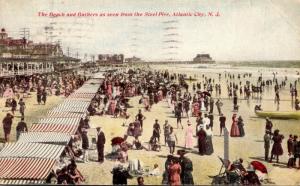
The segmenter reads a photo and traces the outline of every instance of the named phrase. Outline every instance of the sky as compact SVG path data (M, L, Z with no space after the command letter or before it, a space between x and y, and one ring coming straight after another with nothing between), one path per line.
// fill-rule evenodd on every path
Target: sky
M123 53L127 57L136 56L149 61L156 61L169 59L184 60L191 60L199 53L209 53L214 60L221 61L282 60L300 60L300 0L205 0L125 0L121 1L113 0L19 0L0 0L0 27L6 28L9 35L19 38L21 28L30 28L30 39L36 42L60 42L66 54L74 55L78 52L79 57L110 53ZM192 16L178 17L170 16L160 17L156 16L152 17L143 16L139 17L62 17L44 17L38 16L38 12L71 13L81 12L86 13L119 13L124 12L128 13L165 12L172 14L174 12L193 13L198 12L205 13L210 12L217 13L221 16L205 17ZM45 34L45 27L53 27L52 33ZM171 26L176 29L164 29ZM164 23L172 20L172 23Z

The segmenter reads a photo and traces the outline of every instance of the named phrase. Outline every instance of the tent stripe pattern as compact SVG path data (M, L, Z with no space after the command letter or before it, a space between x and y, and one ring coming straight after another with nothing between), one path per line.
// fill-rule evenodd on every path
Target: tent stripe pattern
M62 133L66 133L70 135L74 135L76 132L79 126L79 124L72 125L66 124L68 125L62 124L33 124L30 129L31 132L53 132Z
M53 143L62 144L66 144L70 141L71 137L71 136L64 133L46 132L29 132L27 133L22 133L19 138L18 142L27 143Z
M7 143L1 151L0 154L0 158L28 158L41 158L58 159L64 150L66 146L60 145L45 144L33 143L22 143L19 142L15 143Z
M47 117L50 118L85 118L87 114L85 113L79 113L63 112L57 112L51 111L47 113Z
M78 125L80 122L80 118L42 118L44 119L40 119L38 123L41 124L57 124L72 125Z
M5 179L45 179L48 175L50 171L53 167L56 161L56 160L51 159L33 158L0 158L0 178Z

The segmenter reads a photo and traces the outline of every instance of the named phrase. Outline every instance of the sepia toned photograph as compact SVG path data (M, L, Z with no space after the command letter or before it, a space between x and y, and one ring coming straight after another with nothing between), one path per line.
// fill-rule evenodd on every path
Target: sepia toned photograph
M0 0L0 119L2 123L0 130L0 185L44 185L48 184L99 185L300 185L300 102L298 92L300 85L300 0L100 0Z

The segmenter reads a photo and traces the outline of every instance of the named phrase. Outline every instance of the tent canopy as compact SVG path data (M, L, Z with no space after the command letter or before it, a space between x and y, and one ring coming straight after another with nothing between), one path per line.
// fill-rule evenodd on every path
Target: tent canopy
M42 143L59 144L65 144L69 143L70 139L71 139L71 135L63 133L49 132L28 132L26 133L21 133L20 137L18 141L18 142L27 143Z
M61 155L65 148L65 146L61 145L44 144L34 143L22 143L19 142L15 143L6 143L4 147L0 152L0 158L41 158L58 159Z
M53 167L54 167L56 160L51 159L37 158L0 158L0 178L5 179L28 179L37 180L46 179Z

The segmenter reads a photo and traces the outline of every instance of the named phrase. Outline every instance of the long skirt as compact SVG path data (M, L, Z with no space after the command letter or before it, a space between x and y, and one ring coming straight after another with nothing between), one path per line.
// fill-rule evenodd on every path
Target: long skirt
M283 154L283 149L281 143L274 143L272 149L271 153L275 155L278 155L279 156Z
M213 154L214 151L213 146L212 140L212 136L206 136L206 154L209 155Z
M236 123L233 123L231 127L231 129L230 136L233 137L239 137L240 135L239 129Z
M190 135L190 133L186 135L185 140L185 148L193 148L193 134L191 133Z

